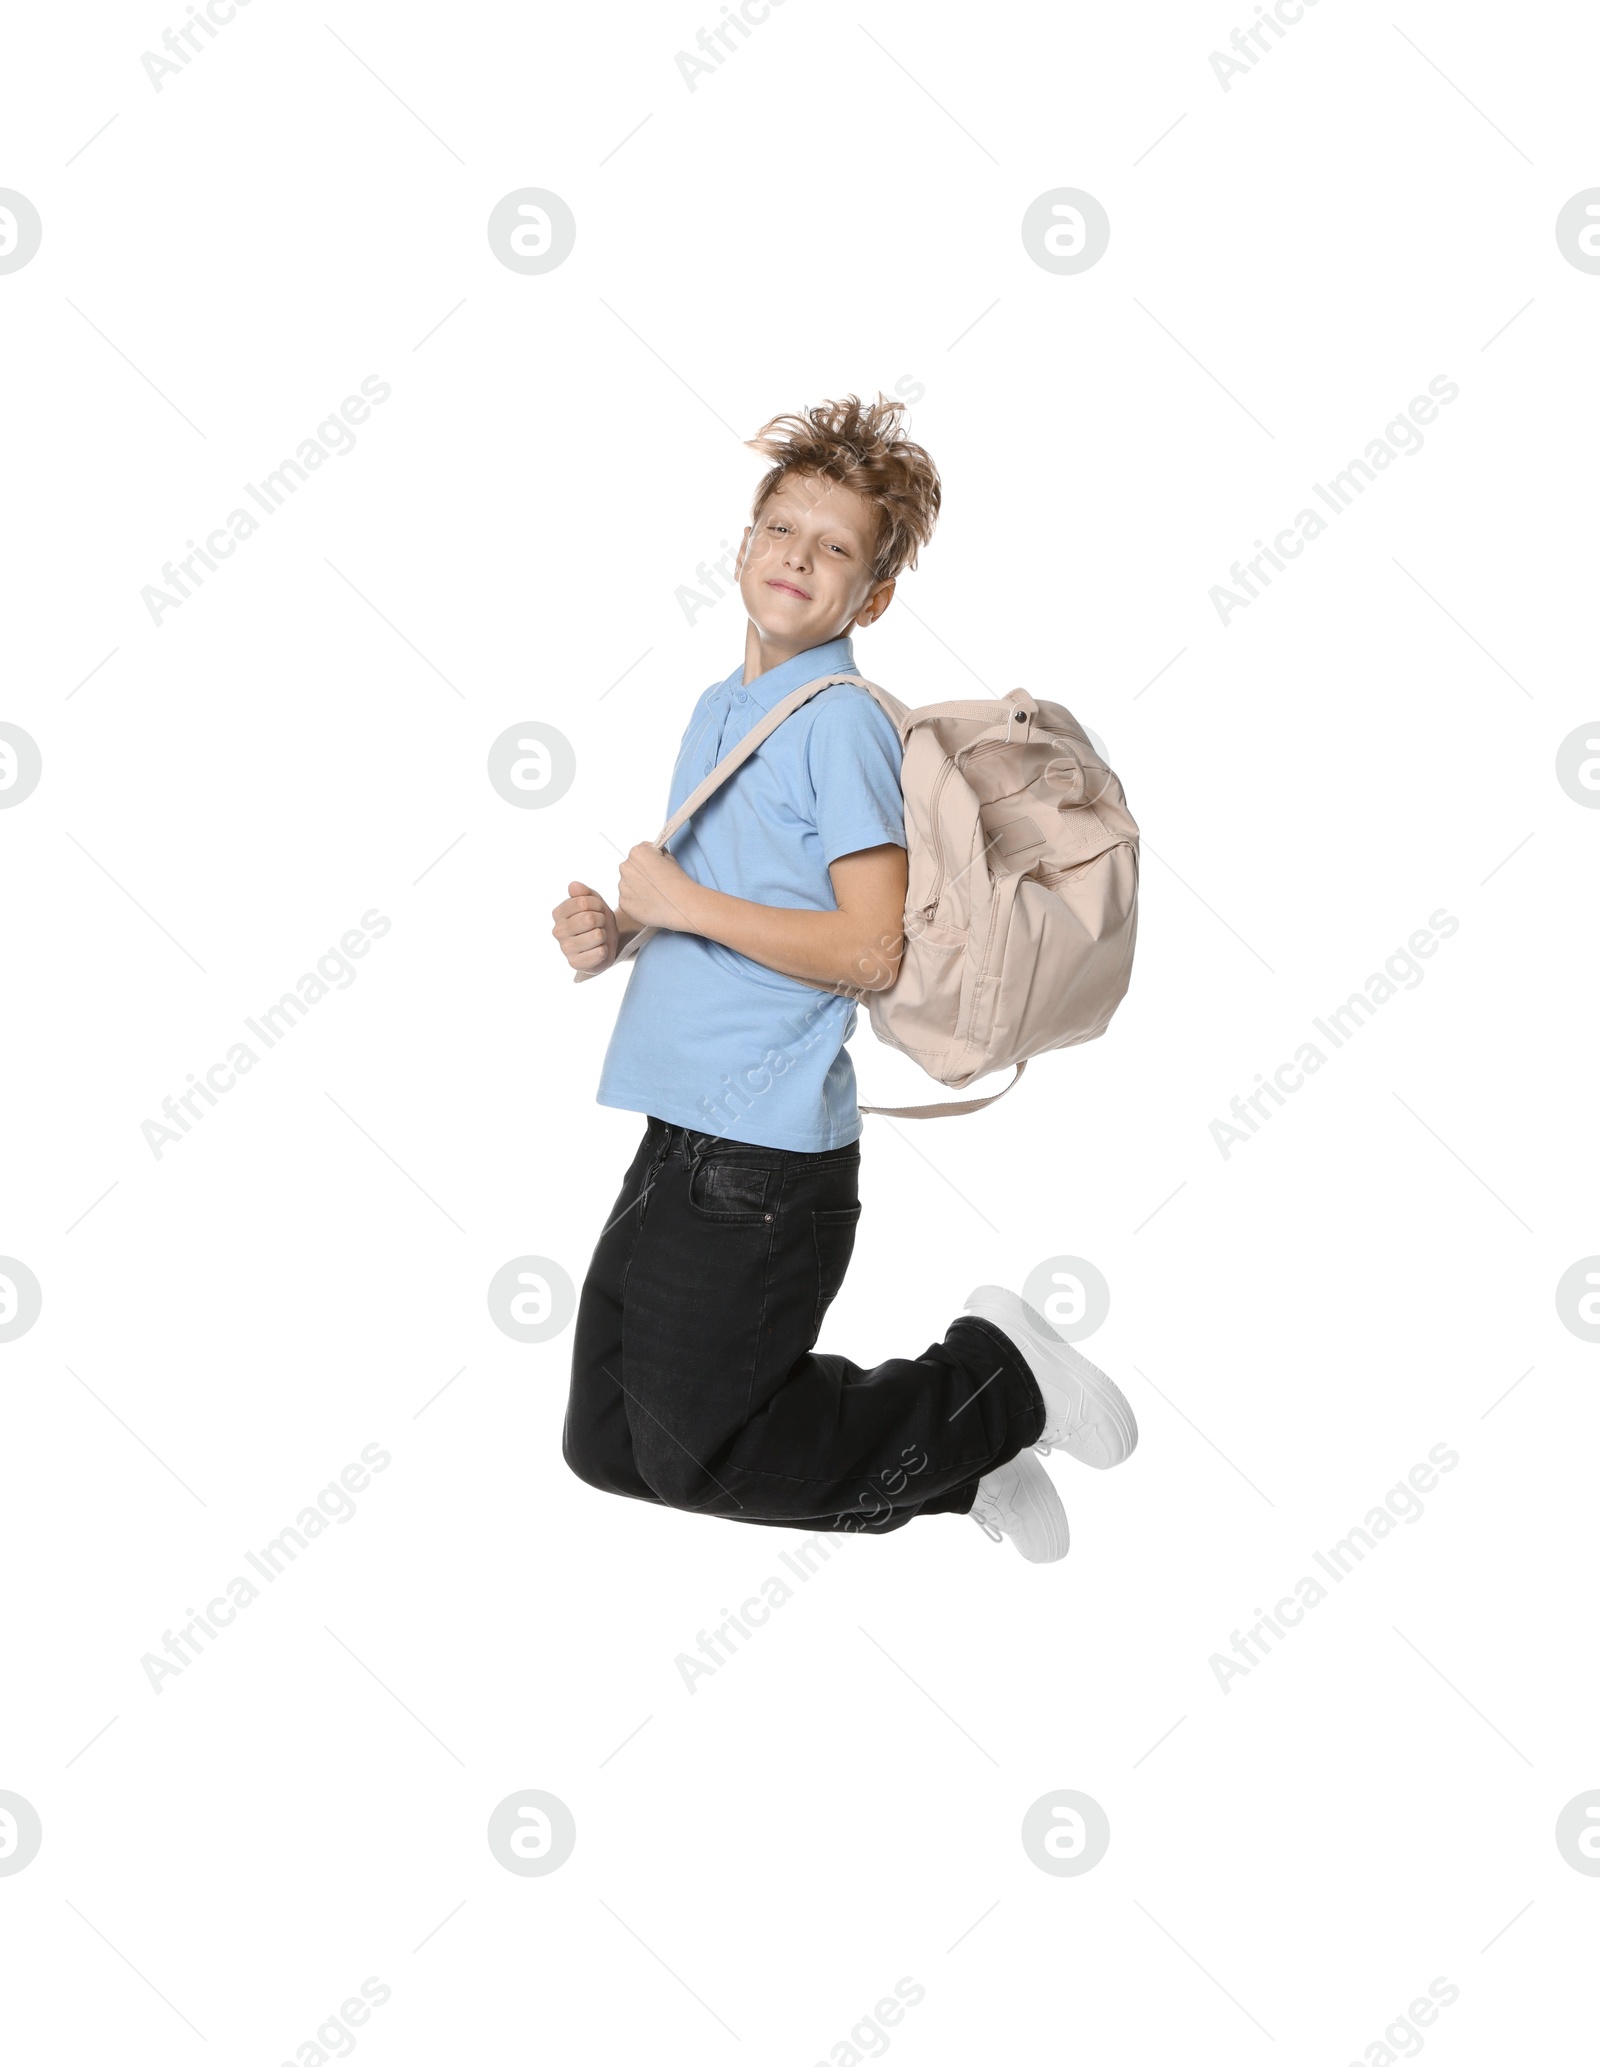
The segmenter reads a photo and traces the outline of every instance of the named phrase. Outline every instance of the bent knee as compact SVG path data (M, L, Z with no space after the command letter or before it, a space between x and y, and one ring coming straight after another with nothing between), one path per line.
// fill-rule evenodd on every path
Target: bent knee
M630 1461L626 1470L617 1457L588 1430L574 1430L570 1425L563 1431L562 1456L569 1470L582 1481L598 1490L610 1493L639 1495L640 1489Z
M664 1445L637 1448L635 1459L639 1475L656 1499L665 1505L687 1511L696 1511L715 1503L719 1490L715 1475L682 1450Z

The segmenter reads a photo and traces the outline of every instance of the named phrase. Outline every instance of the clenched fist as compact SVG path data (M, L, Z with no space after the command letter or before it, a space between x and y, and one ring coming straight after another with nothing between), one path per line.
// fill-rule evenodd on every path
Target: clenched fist
M701 889L671 854L646 841L631 848L619 868L619 904L638 925L677 931L696 931L691 909Z
M553 909L551 930L569 964L577 971L600 971L612 965L619 951L619 927L617 915L598 892L575 880L568 885L570 895Z

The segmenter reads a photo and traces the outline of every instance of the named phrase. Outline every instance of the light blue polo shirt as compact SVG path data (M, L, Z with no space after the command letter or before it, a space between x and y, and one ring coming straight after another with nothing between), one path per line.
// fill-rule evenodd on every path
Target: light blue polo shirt
M687 932L660 931L635 955L599 1081L598 1102L749 1144L818 1152L854 1142L863 1130L846 1043L856 1026L855 1001L778 973L718 943ZM744 899L787 908L837 910L827 866L842 856L886 843L906 845L900 784L901 746L894 725L866 691L843 683L822 691L789 717L669 841L667 849L696 882ZM667 817L762 716L802 683L831 672L857 672L850 641L841 636L742 683L743 666L699 697L684 735L671 781Z

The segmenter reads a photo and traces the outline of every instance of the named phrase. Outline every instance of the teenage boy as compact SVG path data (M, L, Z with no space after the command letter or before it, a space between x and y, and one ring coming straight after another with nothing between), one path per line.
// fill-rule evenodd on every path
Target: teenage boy
M859 1215L860 1118L848 1051L858 995L895 982L908 870L895 727L865 690L837 683L793 713L667 843L635 845L621 865L616 905L574 880L551 929L574 970L602 971L641 927L658 928L635 957L603 1067L597 1101L643 1114L648 1123L594 1253L579 1303L563 1453L575 1473L604 1491L764 1526L887 1532L922 1514L967 1514L1036 1563L1068 1553L1067 1518L1034 1446L1107 1468L1130 1455L1138 1434L1125 1397L1010 1290L980 1286L938 1344L867 1368L813 1346L850 1261ZM736 564L748 624L743 664L695 704L672 775L669 815L763 715L803 682L856 668L849 632L880 620L936 522L942 491L935 466L882 395L870 406L853 396L770 421L750 444L773 463L759 484Z

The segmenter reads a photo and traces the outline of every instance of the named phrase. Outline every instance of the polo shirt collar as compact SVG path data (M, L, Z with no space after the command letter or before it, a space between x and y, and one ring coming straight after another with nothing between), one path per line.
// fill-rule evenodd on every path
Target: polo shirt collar
M750 703L764 714L802 684L829 673L857 673L850 638L845 634L800 654L760 674L747 685L742 682L742 662L724 686L733 689L742 687Z

